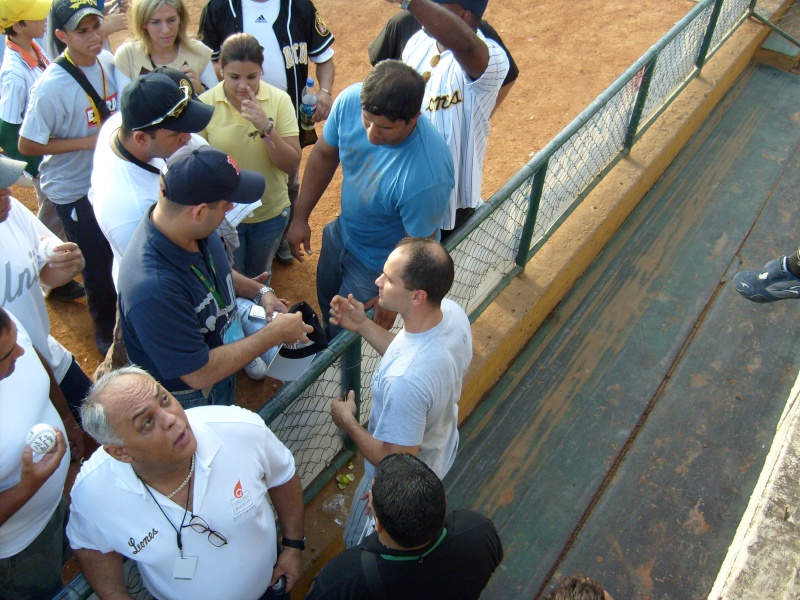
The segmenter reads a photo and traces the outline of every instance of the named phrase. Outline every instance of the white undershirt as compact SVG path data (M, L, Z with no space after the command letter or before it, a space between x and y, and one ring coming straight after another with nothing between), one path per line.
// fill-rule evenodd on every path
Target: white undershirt
M242 0L243 31L252 35L257 38L264 51L264 58L262 80L269 84L274 86L283 91L287 91L287 85L286 69L281 49L273 29L273 25L279 13L280 7L280 0Z

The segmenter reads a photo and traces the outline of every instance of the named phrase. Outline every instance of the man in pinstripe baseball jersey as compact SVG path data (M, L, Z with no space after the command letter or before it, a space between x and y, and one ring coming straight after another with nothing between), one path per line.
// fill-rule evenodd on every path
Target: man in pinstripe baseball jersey
M422 24L423 29L410 39L403 52L403 61L421 73L426 82L422 112L443 136L450 149L456 173L456 183L441 224L442 238L461 224L481 203L481 189L483 162L490 128L489 119L509 68L508 57L500 45L478 32L478 27L489 0L460 0L456 2L441 0L386 0L398 3Z

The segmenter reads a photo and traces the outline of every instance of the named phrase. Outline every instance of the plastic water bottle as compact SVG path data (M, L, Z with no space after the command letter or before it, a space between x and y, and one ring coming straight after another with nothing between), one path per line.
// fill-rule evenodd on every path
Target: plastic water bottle
M313 116L316 110L317 102L317 98L316 91L314 87L314 79L308 78L302 92L301 98L300 115L300 126L306 130L314 130Z

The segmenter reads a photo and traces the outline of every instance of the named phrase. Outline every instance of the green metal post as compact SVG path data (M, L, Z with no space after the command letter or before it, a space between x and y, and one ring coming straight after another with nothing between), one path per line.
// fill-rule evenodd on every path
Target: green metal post
M532 183L527 215L522 230L516 261L517 266L524 267L527 261L540 204L543 191L546 174L549 162L549 158L544 160L532 176Z
M357 410L356 417L360 423L361 413L361 392L360 388L361 370L361 337L357 336L354 340L348 347L342 357L343 364L342 375L342 398L352 389L355 394L355 401ZM350 437L346 435L345 445L348 450L356 450L356 445Z
M701 70L705 63L707 56L722 7L724 0L715 0L710 17L709 22L699 53L696 63L696 67Z
M650 62L643 68L641 80L637 94L629 125L627 130L623 147L623 153L628 155L635 141L635 137L639 127L647 98L651 80L654 72L657 59L659 55L657 53Z

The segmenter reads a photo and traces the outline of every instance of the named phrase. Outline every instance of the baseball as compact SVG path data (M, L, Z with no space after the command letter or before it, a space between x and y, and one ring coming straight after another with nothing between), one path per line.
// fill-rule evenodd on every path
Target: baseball
M41 238L38 248L38 254L43 261L59 253L54 250L54 248L61 245L62 243L59 239L52 237Z
M56 444L56 429L49 424L41 423L33 426L29 432L26 439L27 445L31 447L34 453L41 454L46 454L55 448Z

